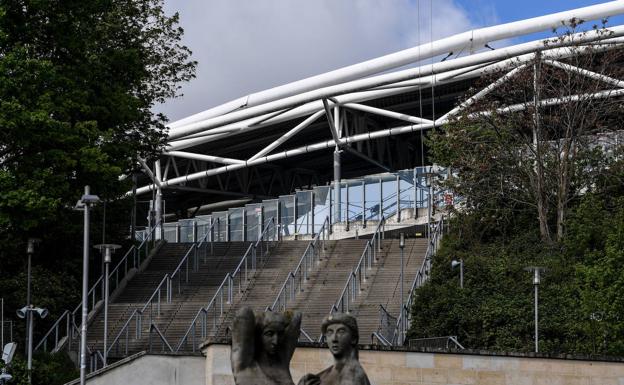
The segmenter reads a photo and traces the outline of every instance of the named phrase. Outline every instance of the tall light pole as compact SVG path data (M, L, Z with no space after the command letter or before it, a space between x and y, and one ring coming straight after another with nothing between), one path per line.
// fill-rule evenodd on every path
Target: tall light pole
M31 384L32 372L32 359L33 329L34 315L31 313L37 313L43 320L48 314L48 310L44 308L33 307L33 305L29 304L16 311L19 318L26 319L28 322L28 327L27 332L28 336L27 341L28 341L27 350L27 363L28 383Z
M112 253L116 250L122 246L115 244L100 244L93 247L100 250L103 256L103 262L105 267L104 280L104 324L103 347L103 366L105 367L107 364L107 346L108 324L108 313L109 291L109 266L111 262L112 258Z
M41 240L34 238L29 238L27 242L27 291L26 306L31 305L31 263L32 257L35 251L35 245ZM29 336L26 332L26 338L25 349L28 349L29 343ZM27 329L29 326L29 321L30 313L26 313L26 317ZM27 355L29 350L26 350Z
M541 281L540 273L546 270L544 267L535 266L525 267L525 271L533 272L534 297L534 325L535 329L534 333L535 345L535 353L539 352L538 324L538 288Z
M452 260L451 264L451 268L454 268L458 266L460 267L460 288L462 288L463 290L464 284L463 286L464 280L464 273L463 269L464 269L463 263L463 259L459 259L459 261L455 260Z
M84 187L84 194L77 203L76 208L80 209L84 209L84 225L83 248L83 271L82 294L81 342L80 347L80 384L84 385L86 378L86 359L87 327L88 305L88 275L89 253L89 211L90 207L99 201L98 196L90 194L90 188L88 185Z
M400 337L402 343L404 330L405 320L404 297L403 289L404 285L404 257L405 237L405 233L401 232L399 237L400 257L400 261L401 265L400 270L400 294L401 314Z

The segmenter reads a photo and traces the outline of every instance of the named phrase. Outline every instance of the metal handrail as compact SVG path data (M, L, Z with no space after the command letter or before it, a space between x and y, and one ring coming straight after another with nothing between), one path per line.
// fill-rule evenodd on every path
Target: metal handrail
M194 259L193 264L193 271L197 271L199 268L198 256L198 252L205 242L206 242L206 238L210 235L216 221L211 220L211 224L206 232L199 241L193 242L191 246L187 251L174 270L170 275L171 281L175 283L175 278L178 277L178 294L182 293L181 292L181 275L179 275L184 264L186 265L185 283L188 283L189 279L189 259L192 253ZM211 250L212 248L212 237L211 239ZM205 252L204 254L204 264L205 262Z
M307 342L314 342L314 341L308 333L302 328L300 328L300 332L302 336L306 338Z
M433 256L437 251L438 246L444 230L444 221L443 218L435 223L423 262L413 281L409 291L408 297L403 307L400 311L393 334L391 337L391 343L402 345L404 342L407 330L409 330L410 316L410 311L414 295L415 289L423 285L428 280L431 269L431 263Z
M149 338L148 347L148 352L152 353L152 333L155 331L159 338L160 338L163 348L162 350L164 351L165 346L168 348L169 352L173 353L173 349L167 340L164 335L156 325L152 323L151 325L150 323L149 335L148 340Z
M167 273L162 279L149 298L140 309L135 310L124 325L119 331L113 342L116 342L124 332L128 336L128 329L132 318L137 316L137 339L141 336L141 329L143 325L143 316L149 306L149 324L155 326L154 321L154 305L156 305L156 316L160 315L162 294L163 289L165 292L165 299L166 303L171 303L173 294L173 287L172 283L174 275L178 275L184 263L187 262L187 274L186 278L188 283L188 259L191 252L198 249L198 245L202 245L206 239L214 225L214 221L209 229L199 242L193 244L178 264L171 275ZM195 252L195 266L197 263L197 255Z
M133 268L138 268L141 263L141 255L140 251L145 245L146 255L149 250L148 242L157 226L153 226L139 246L132 245L108 275L109 283L111 277L115 274L115 285L109 289L114 291L118 286L120 281L119 274L122 264L124 267L124 274L121 280L127 275L129 270L128 265L128 261L131 254L133 257ZM58 341L64 341L64 337L70 337L69 330L67 326L65 336L60 336L59 324L65 320L68 324L73 320L82 312L82 301L72 311L66 310L52 326L48 331L41 339L34 349L37 350L42 346L47 352L48 338L54 333L55 344L53 351L59 348ZM103 289L104 277L104 272L94 283L89 290L86 296L91 298L91 309L95 308L95 305L101 298L96 301L96 293Z
M185 333L176 347L174 352L178 352L191 336L192 338L192 351L194 352L196 348L196 334L199 323L201 334L201 338L206 338L208 334L207 326L208 324L208 317L212 315L212 331L218 327L217 321L224 315L224 304L231 304L233 299L233 287L236 276L241 276L239 279L239 293L242 289L242 273L243 266L245 266L244 274L245 282L249 280L248 270L255 270L256 266L257 249L261 248L261 258L263 258L262 243L271 225L274 231L276 226L274 218L271 218L261 233L257 242L249 246L246 252L232 274L227 273L224 279L206 307L200 308L191 322ZM251 269L249 269L249 258L252 258ZM265 251L268 252L268 246ZM224 295L226 299L224 303ZM266 241L271 243L271 240Z
M48 352L47 351L47 341L49 336L54 332L55 338L55 349L58 345L59 339L59 327L62 322L65 321L67 325L66 328L66 336L69 336L69 331L72 313L68 310L65 310L62 314L41 339L39 343L35 346L35 350L39 349L43 344L44 351Z
M135 338L137 339L141 338L141 315L139 309L135 309L128 318L118 333L109 345L106 350L107 356L111 356L110 355L111 350L115 347L117 352L119 351L119 342L122 335L125 331L125 350L124 354L127 355L128 353L129 337L131 321L135 319Z
M219 287L206 307L200 308L191 322L184 335L176 347L175 352L179 351L191 335L193 339L192 344L192 351L195 352L196 340L196 333L197 325L201 320L200 338L205 339L208 334L207 328L209 312L212 311L213 330L217 328L217 321L224 313L224 303L223 298L225 293L227 297L226 303L231 303L232 299L232 289L233 281L229 272L226 276ZM220 312L217 315L217 305ZM223 291L227 289L227 292Z
M382 216L372 237L372 239L367 242L363 252L357 264L355 269L350 272L348 276L343 289L337 301L330 308L330 314L337 312L350 312L352 303L356 300L363 283L368 279L367 270L371 268L374 261L377 260L377 253L381 251L382 247L382 234L385 223L385 217Z
M329 217L326 217L321 228L312 241L308 245L301 257L297 266L294 271L290 271L284 282L273 303L264 310L273 312L277 305L280 311L285 311L289 300L294 300L298 291L303 291L303 282L307 281L308 277L308 272L316 262L320 261L320 252L317 244L322 235L322 249L325 248L324 243L328 237L329 221ZM300 289L297 290L297 283ZM297 276L300 279L297 281Z

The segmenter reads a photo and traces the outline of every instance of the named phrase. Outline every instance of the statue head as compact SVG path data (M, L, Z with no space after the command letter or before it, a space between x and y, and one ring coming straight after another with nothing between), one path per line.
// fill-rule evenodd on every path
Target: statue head
M288 313L279 313L267 312L261 314L256 317L256 330L257 342L256 346L262 346L259 350L264 352L270 357L275 356L278 352L283 341L284 334L292 318L292 314Z
M338 313L328 316L322 321L321 329L330 350L334 357L339 358L353 355L357 358L357 346L359 338L359 332L356 319L352 315L341 313Z

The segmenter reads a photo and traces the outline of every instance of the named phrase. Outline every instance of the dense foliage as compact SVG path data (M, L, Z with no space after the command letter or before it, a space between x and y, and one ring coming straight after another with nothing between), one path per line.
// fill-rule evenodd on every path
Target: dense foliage
M410 338L417 338L433 336L456 335L466 348L502 351L533 351L533 294L532 275L523 268L536 265L546 267L539 293L540 327L540 348L542 352L624 355L624 302L621 297L624 278L624 195L607 199L603 195L592 194L584 197L574 208L568 222L569 230L563 243L557 246L546 245L540 241L536 221L528 217L518 218L513 228L496 231L483 224L490 218L459 214L452 222L451 231L444 240L442 249L435 257L430 281L418 291L413 309L413 320ZM458 271L450 269L451 259L464 259L464 289L460 289Z
M532 101L538 89L549 98L570 98L577 92L592 92L609 86L564 69L580 63L601 73L622 74L621 50L611 54L583 51L589 55L562 60L563 64L545 69L539 56L513 73L508 84L494 91L448 125L429 134L432 162L453 168L454 176L439 185L462 197L463 201L452 214L451 230L444 239L440 251L434 258L430 281L415 292L410 338L456 335L466 348L500 351L534 351L533 275L524 269L529 266L542 266L546 268L539 290L540 352L624 355L624 301L621 295L624 283L624 168L621 124L622 98L599 101L588 98L538 109ZM459 287L459 271L451 269L451 260L461 258L464 262L464 290ZM508 113L499 108L515 104L519 106L519 113ZM477 86L481 88L504 74L496 73Z
M151 111L155 105L178 95L180 84L194 77L195 62L190 59L191 51L181 44L182 29L178 25L178 15L164 15L162 0L92 0L88 1L20 0L0 0L0 292L5 301L5 313L14 318L15 310L25 304L25 255L27 238L36 237L42 240L33 261L33 303L50 309L50 320L36 321L38 334L63 310L75 306L80 286L82 216L71 209L82 194L84 185L90 185L92 192L108 202L106 209L106 226L103 225L104 206L100 205L94 210L92 234L94 240L122 243L128 233L130 202L119 198L130 189L130 178L121 181L119 177L135 168L137 156L149 158L159 151L164 141L166 117ZM23 322L15 322L15 335L23 353ZM99 274L101 258L94 256L91 263L93 274ZM59 382L40 380L47 385Z

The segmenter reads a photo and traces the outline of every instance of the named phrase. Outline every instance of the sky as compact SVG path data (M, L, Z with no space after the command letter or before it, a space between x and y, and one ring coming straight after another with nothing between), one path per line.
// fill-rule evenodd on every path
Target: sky
M165 113L171 122L245 95L415 46L471 29L524 19L604 2L592 0L376 0L164 0L166 14L180 13L180 26L186 31L182 42L193 51L193 59L198 61L196 78L182 87L183 96L156 107L156 111ZM548 34L516 38L514 42L528 41ZM624 24L624 17L610 19L610 25Z

